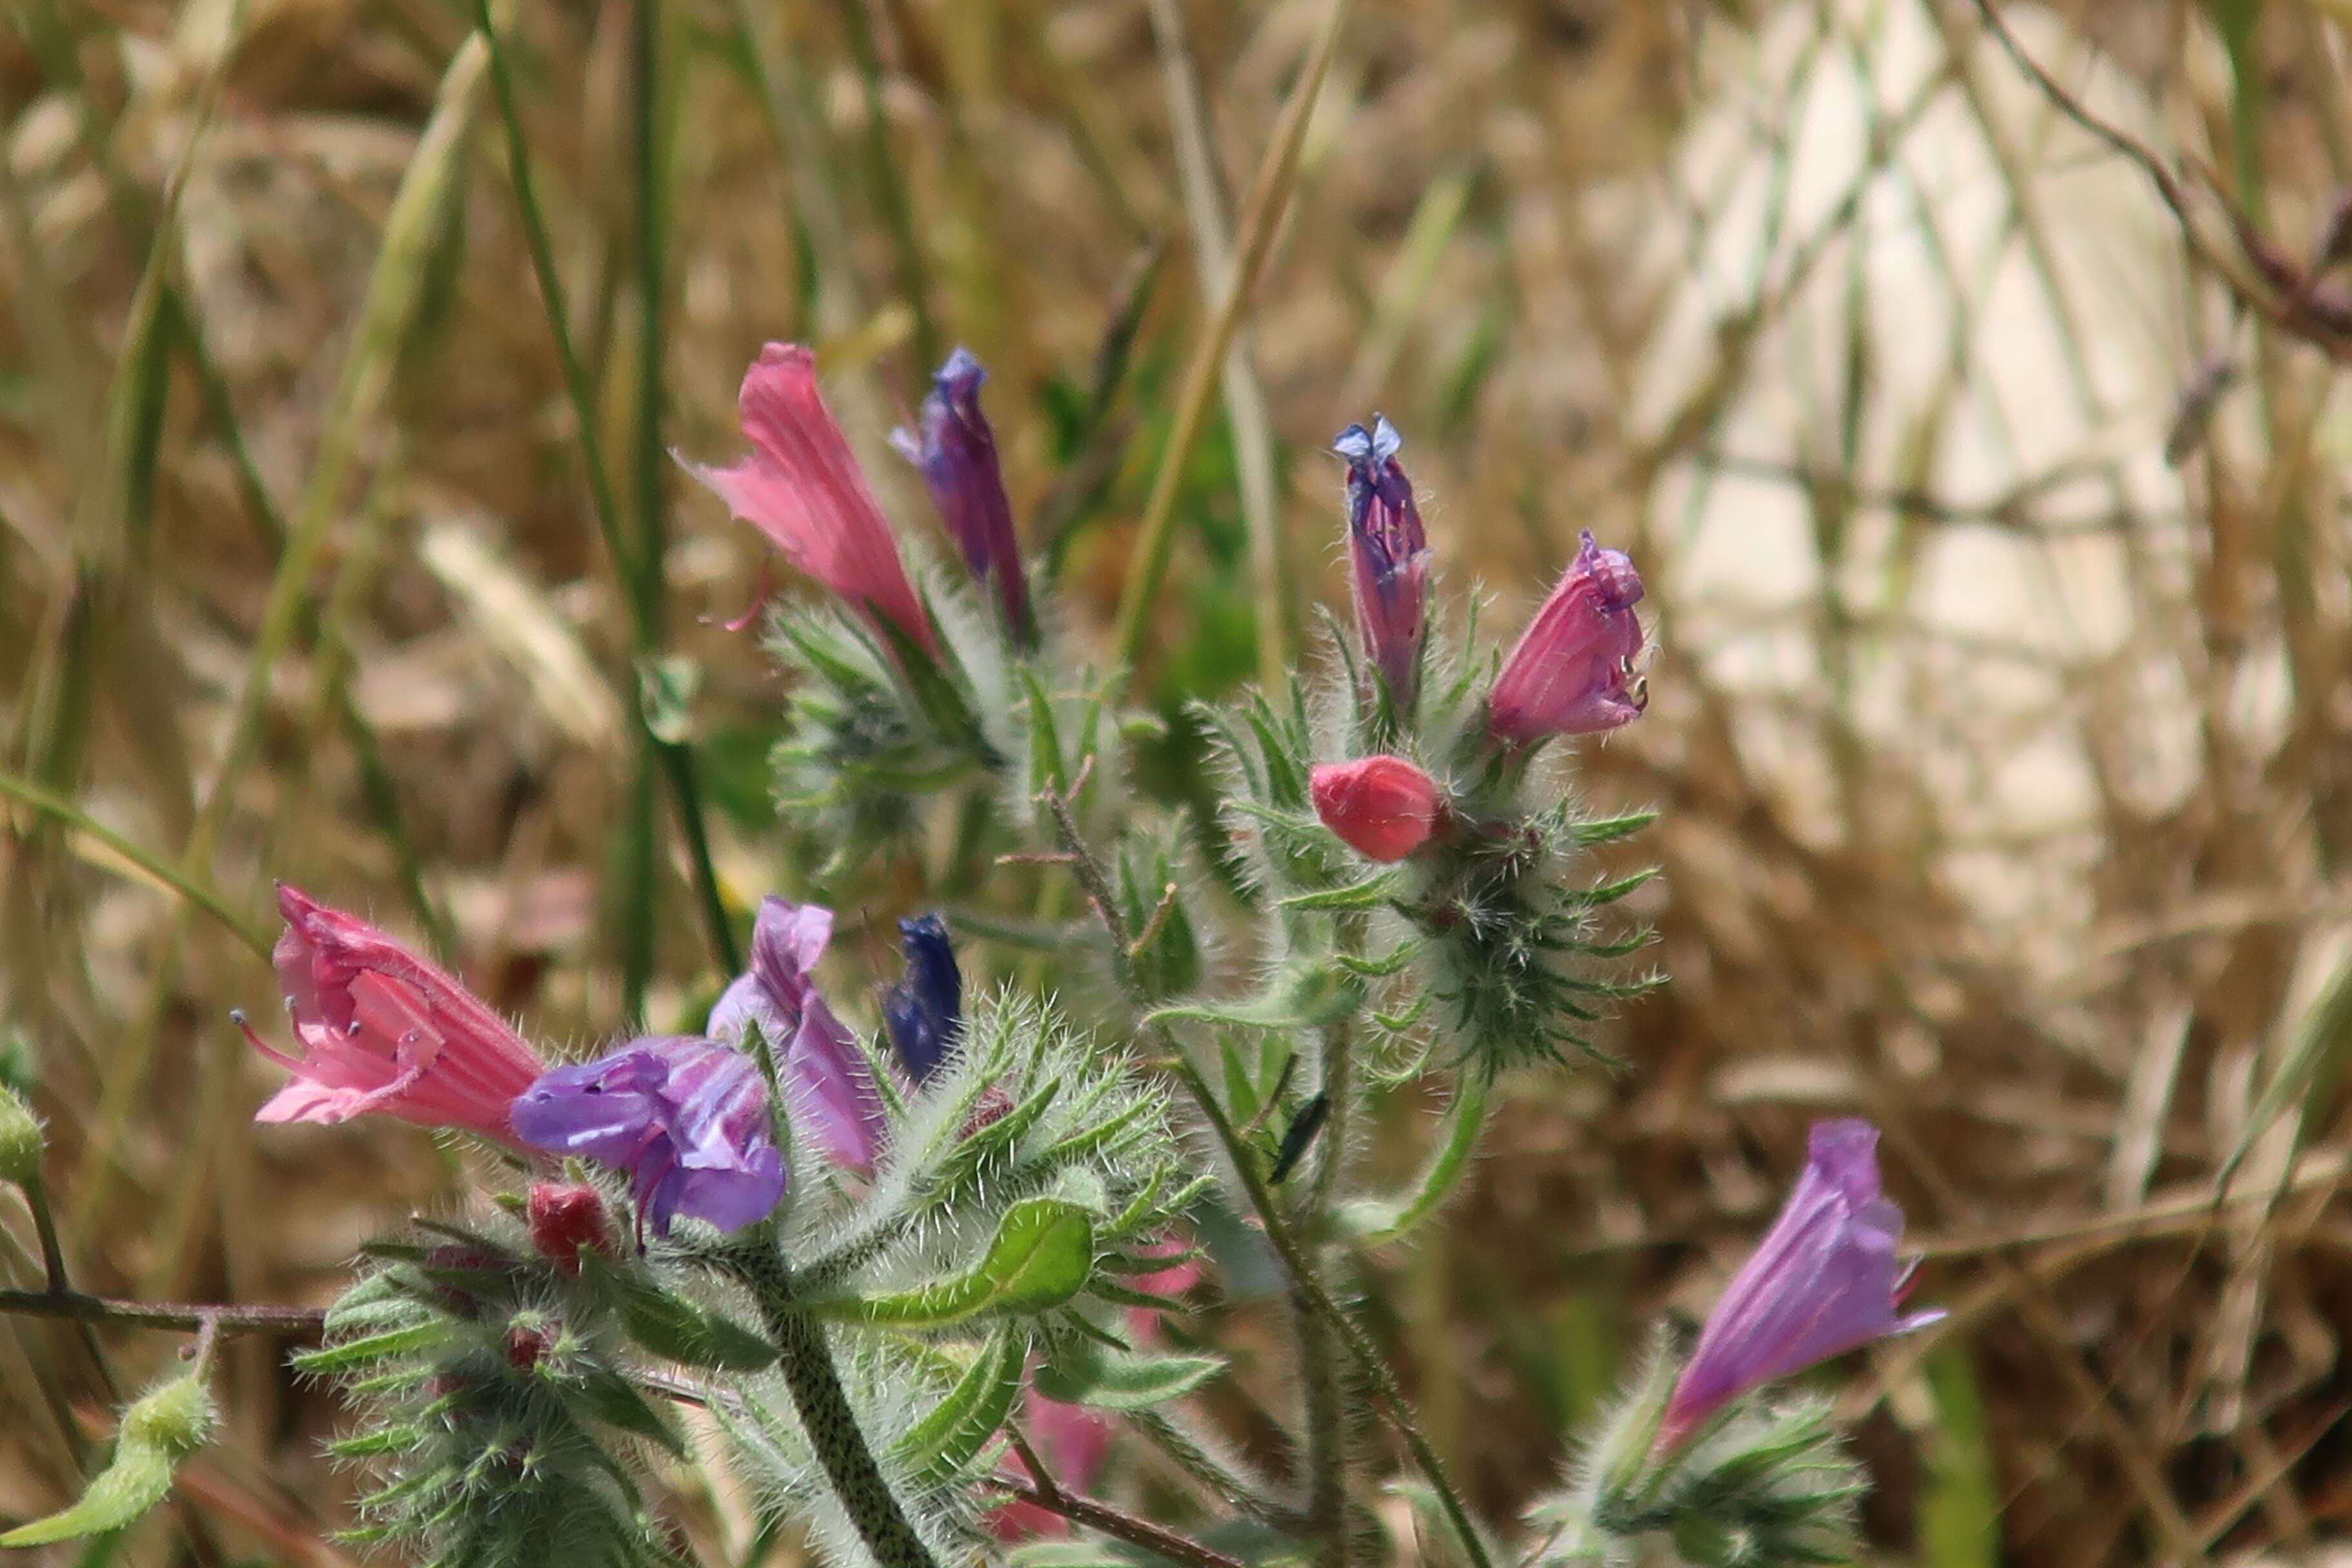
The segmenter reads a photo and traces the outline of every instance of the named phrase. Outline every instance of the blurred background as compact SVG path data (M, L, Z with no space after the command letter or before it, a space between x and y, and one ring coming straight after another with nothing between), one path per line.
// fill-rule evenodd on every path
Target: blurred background
M1453 613L1516 626L1588 529L1637 558L1657 644L1647 717L1585 752L1595 803L1664 812L1638 841L1666 985L1606 1033L1630 1068L1519 1083L1449 1221L1378 1261L1367 1303L1450 1467L1503 1520L1538 1490L1661 1310L1702 1311L1779 1200L1813 1117L1869 1114L1944 1323L1830 1378L1874 1473L1873 1552L1931 1568L2318 1557L2352 1536L2352 1131L2342 1075L2352 1030L2352 542L2345 199L2352 182L2352 7L2338 0L2149 0L2004 8L2005 42L1974 0L1356 0L1289 163L1272 157L1330 0L499 0L524 164L457 0L10 0L0 32L0 782L3 1071L51 1119L50 1173L82 1285L144 1297L323 1302L360 1243L462 1190L455 1158L407 1127L251 1128L275 1072L241 1044L229 1008L275 1022L269 881L288 879L437 951L538 1038L585 1047L625 1016L680 1021L714 989L673 787L639 726L683 745L730 909L792 878L763 772L785 694L735 618L761 593L760 545L667 456L732 457L736 379L767 339L814 342L832 396L902 530L933 525L884 436L956 342L978 353L1024 536L1079 639L1104 652L1181 381L1250 233L1267 240L1204 431L1184 465L1140 694L1172 714L1318 644L1320 605L1342 604L1335 430L1381 409L1402 429ZM333 1563L352 1483L320 1455L336 1413L257 1339L231 1357L230 1438L184 1470L173 1523L82 1561ZM0 1322L0 1515L20 1520L67 1498L110 1405L81 1342L55 1324ZM569 395L524 213L542 221L584 399ZM1181 721L1147 782L1174 810L1204 788ZM1430 1108L1402 1094L1370 1157L1409 1169ZM741 1500L679 1479L698 1532L740 1542ZM136 1381L179 1347L171 1335L108 1335L114 1373ZM0 1271L38 1283L30 1224L0 1210Z

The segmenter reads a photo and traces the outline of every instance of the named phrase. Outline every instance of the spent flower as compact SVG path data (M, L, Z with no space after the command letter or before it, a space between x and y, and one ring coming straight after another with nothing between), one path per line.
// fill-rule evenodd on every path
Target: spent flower
M551 1069L513 1102L514 1131L527 1145L551 1152L593 1159L630 1174L640 1229L649 1216L656 1235L666 1237L680 1213L732 1232L768 1215L782 1197L786 1171L772 1133L766 1085L753 1059L727 1044L699 1037L641 1037L594 1061Z
M1348 460L1346 491L1353 604L1364 651L1400 709L1410 706L1424 631L1430 554L1410 481L1395 457L1402 438L1384 416L1377 416L1370 431L1353 424L1333 439L1332 449Z
M919 1085L928 1081L943 1063L961 1027L961 976L945 923L936 913L900 921L901 946L907 967L902 981L886 990L883 1004L887 1030L909 1076Z
M272 957L303 1054L291 1057L266 1042L239 1014L233 1015L252 1047L297 1075L256 1113L256 1121L335 1122L378 1111L421 1125L462 1128L509 1144L516 1139L508 1109L545 1068L536 1053L494 1011L452 977L366 922L281 884L277 896L286 927Z
M769 343L745 374L739 392L740 426L754 449L744 458L724 468L686 462L689 473L726 501L734 515L756 526L795 568L814 578L876 626L931 654L938 651L929 618L904 567L895 537L850 447L818 389L813 351L800 344Z
M1580 551L1559 585L1538 611L1503 665L1488 698L1489 731L1506 743L1527 744L1555 734L1591 733L1616 728L1639 716L1646 703L1633 666L1643 645L1643 631L1633 607L1643 596L1643 586L1629 558L1621 552L1601 549L1589 531L1582 534Z
M1895 1259L1904 1224L1900 1210L1882 1195L1874 1149L1880 1133L1865 1121L1843 1120L1817 1123L1810 1132L1808 1162L1778 1217L1711 1314L1669 1397L1655 1445L1661 1452L1673 1449L1733 1401L1760 1386L1876 1339L1917 1329L1943 1317L1940 1311L1897 1314L1910 1275Z
M816 989L811 973L829 942L835 914L819 905L795 905L772 895L763 900L755 921L749 970L731 983L711 1013L707 1026L710 1037L741 1046L746 1025L756 1026L775 1053L792 1121L835 1165L869 1168L879 1154L887 1126L866 1057Z
M994 589L1008 628L1024 643L1034 639L1034 630L1017 538L991 426L980 405L979 393L987 373L973 355L960 346L933 376L933 390L923 401L917 429L897 428L890 437L893 447L920 470L942 520L976 582Z
M1436 784L1424 771L1405 759L1389 754L1378 754L1345 763L1318 764L1310 769L1309 792L1318 817L1337 837L1370 859L1381 862L1400 861L1432 839L1443 821L1446 808Z

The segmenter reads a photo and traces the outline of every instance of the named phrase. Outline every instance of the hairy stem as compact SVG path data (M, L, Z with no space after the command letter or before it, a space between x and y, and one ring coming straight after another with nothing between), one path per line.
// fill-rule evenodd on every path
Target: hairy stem
M208 1324L220 1333L273 1332L307 1337L320 1333L326 1314L320 1309L264 1305L245 1306L177 1302L147 1302L94 1297L73 1291L0 1289L0 1313L178 1331L202 1331Z
M779 1365L801 1423L839 1501L880 1568L939 1568L931 1552L914 1528L884 1476L856 1421L820 1322L795 1306L791 1277L781 1257L771 1249L729 1260L735 1272L755 1293L770 1339L780 1352Z
M1029 1487L1001 1477L992 1482L1017 1499L1193 1568L1245 1568L1236 1560L1148 1521L1064 1489L1045 1468L1032 1447L1017 1428L1007 1428L1011 1441L1036 1484Z
M1339 1350L1331 1327L1316 1310L1308 1287L1324 1291L1325 1237L1344 1164L1349 1105L1353 1090L1350 1070L1352 1019L1342 1019L1325 1031L1322 1092L1328 1110L1304 1221L1311 1243L1302 1255L1307 1278L1294 1280L1292 1301L1300 1349L1308 1476L1308 1513L1322 1547L1318 1557L1324 1568L1348 1568L1346 1412Z

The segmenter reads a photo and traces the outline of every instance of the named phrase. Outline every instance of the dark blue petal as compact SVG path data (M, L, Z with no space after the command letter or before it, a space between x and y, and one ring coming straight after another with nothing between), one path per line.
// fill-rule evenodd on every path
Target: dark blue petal
M928 1081L944 1059L961 1025L961 978L947 930L940 916L932 914L899 921L906 965L905 978L884 994L884 1013L888 1032L908 1072L919 1084Z

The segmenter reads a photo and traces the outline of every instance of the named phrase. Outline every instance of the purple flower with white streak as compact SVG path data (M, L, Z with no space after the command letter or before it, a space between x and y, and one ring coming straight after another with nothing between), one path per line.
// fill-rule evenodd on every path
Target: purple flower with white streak
M987 374L973 355L959 347L933 376L933 389L921 406L919 430L897 429L889 437L894 447L919 468L945 524L976 581L994 585L1009 628L1023 644L1034 640L1018 542L991 426L980 405L979 392Z
M743 1046L745 1026L755 1024L775 1055L793 1121L837 1166L869 1169L880 1152L887 1126L867 1059L814 986L810 973L829 942L835 915L820 905L796 905L772 895L761 902L751 940L750 968L728 987L709 1016L707 1032L715 1039Z
M552 1153L589 1158L630 1173L641 1231L649 1215L656 1236L666 1237L680 1213L707 1222L724 1232L737 1230L772 1214L785 1189L785 1169L771 1131L766 1084L752 1058L725 1044L699 1037L648 1037L634 1040L596 1061L551 1069L512 1103L511 1121L522 1143Z
M1346 494L1355 613L1366 656L1381 674L1393 700L1402 709L1411 704L1423 635L1430 554L1410 481L1395 457L1402 438L1385 417L1377 416L1371 431L1354 424L1335 437L1331 449L1349 460Z
M1904 1221L1900 1209L1882 1196L1875 1153L1879 1131L1867 1121L1843 1120L1814 1124L1809 1137L1809 1160L1776 1221L1717 1304L1671 1393L1655 1443L1657 1452L1671 1451L1722 1409L1753 1389L1879 1338L1918 1329L1945 1316L1940 1310L1896 1315L1911 1273L1895 1261Z
M1646 700L1634 681L1633 661L1643 647L1643 631L1633 607L1643 595L1643 585L1630 559L1621 552L1600 548L1589 530L1564 579L1536 614L1502 667L1488 699L1490 733L1507 743L1527 744L1554 734L1591 733L1616 728L1641 715Z

